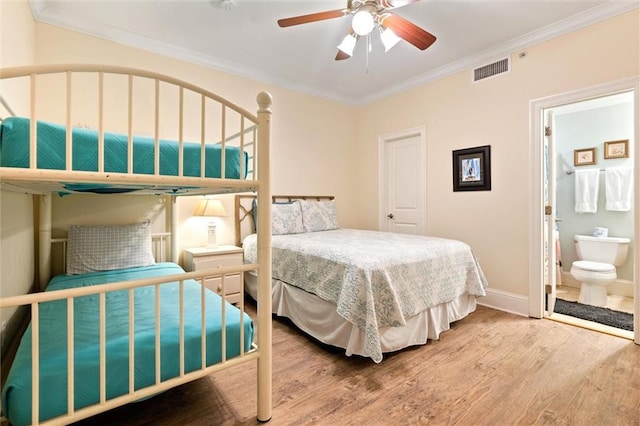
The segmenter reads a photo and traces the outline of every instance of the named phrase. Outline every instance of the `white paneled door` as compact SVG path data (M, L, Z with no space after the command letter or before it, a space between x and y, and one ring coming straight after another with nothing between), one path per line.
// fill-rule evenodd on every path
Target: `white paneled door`
M425 136L424 127L386 135L380 137L381 168L380 187L380 229L386 231L406 234L425 235L426 221L426 179Z

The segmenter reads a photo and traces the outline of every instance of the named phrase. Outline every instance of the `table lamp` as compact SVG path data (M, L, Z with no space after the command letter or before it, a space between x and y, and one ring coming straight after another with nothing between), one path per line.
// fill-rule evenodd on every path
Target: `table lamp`
M220 200L209 198L203 198L198 204L194 212L194 216L210 217L211 219L208 223L208 240L207 247L217 247L216 234L216 217L226 217L227 215L225 210Z

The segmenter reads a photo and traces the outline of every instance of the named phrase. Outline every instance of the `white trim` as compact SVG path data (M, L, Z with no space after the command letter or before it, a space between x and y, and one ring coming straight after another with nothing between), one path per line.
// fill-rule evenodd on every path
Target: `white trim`
M477 298L477 303L480 305L522 316L528 316L528 308L529 302L527 297L489 288L486 291L487 295L484 297Z
M543 42L572 32L625 13L640 7L639 3L631 2L610 2L592 8L585 12L503 43L466 57L390 87L372 93L358 100L357 105L366 105L373 102L437 80L477 66L486 62L491 58L506 56Z
M585 100L628 91L634 91L634 162L636 171L634 175L634 241L640 241L640 174L637 169L640 164L640 120L639 116L640 106L640 76L628 78L580 89L530 101L530 131L529 148L531 161L529 168L529 175L531 179L529 185L529 266L529 316L540 318L544 315L544 300L542 280L543 266L543 245L542 240L543 225L542 214L544 206L542 196L543 192L542 183L542 127L541 116L543 110ZM640 293L638 289L640 282L640 259L637 255L634 260L634 298L635 312L640 313ZM640 330L640 315L634 315L634 330ZM635 342L640 345L640 332L635 334Z
M387 207L387 195L386 185L387 179L386 144L390 142L416 136L420 139L420 175L419 190L422 195L419 208L422 213L422 222L419 234L428 234L427 217L427 172L426 170L427 158L426 128L425 125L386 134L380 135L378 141L378 229L381 230L385 229L385 217L384 213Z

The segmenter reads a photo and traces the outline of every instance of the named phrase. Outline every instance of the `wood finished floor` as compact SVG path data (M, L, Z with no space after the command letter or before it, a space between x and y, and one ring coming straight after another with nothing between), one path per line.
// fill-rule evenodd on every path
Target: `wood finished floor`
M332 350L314 342L287 323L278 320L273 322L273 416L268 425L530 425L640 425L640 348L631 341L551 321L526 318L479 306L476 312L458 322L437 341L386 356L381 365L360 357L345 357L342 351ZM79 423L85 425L256 425L256 403L255 366L252 362L176 388L148 400L119 408Z

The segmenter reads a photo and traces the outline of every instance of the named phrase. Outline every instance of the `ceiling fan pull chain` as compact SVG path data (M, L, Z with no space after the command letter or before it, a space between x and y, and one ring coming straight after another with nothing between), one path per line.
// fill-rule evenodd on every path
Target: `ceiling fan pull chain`
M369 54L371 50L371 35L370 33L366 35L366 72L368 75L369 67Z

